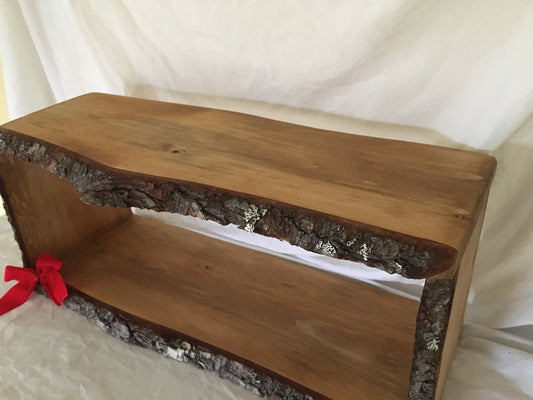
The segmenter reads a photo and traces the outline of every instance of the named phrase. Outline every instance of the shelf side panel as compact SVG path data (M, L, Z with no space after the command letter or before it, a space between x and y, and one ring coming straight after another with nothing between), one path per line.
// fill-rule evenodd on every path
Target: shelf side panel
M458 340L463 324L464 317L473 271L473 266L478 246L488 195L488 190L484 197L475 219L475 224L470 236L465 252L454 268L439 275L426 280L418 315L410 386L409 400L440 400L443 394L447 377L452 363Z
M95 234L108 230L128 217L131 213L130 209L122 208L98 207L88 205L82 202L72 186L51 173L37 166L5 154L0 154L0 188L9 219L14 229L16 239L22 251L24 266L33 267L38 256L43 252L56 256L71 247L80 244Z

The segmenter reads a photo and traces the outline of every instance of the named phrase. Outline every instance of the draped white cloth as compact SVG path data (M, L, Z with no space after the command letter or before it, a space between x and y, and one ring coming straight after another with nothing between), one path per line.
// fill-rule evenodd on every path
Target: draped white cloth
M403 0L355 1L243 1L134 1L0 0L0 52L11 119L83 93L97 91L228 109L339 131L490 151L498 160L498 169L488 207L463 334L444 399L528 399L533 397L533 228L533 1L431 1ZM0 398L146 398L147 394L160 398L243 399L255 397L219 379L110 338L70 312L33 295L31 302L0 319ZM174 217L174 223L230 240L261 246L290 258L302 258L312 265L373 282L416 297L421 286L367 268L310 254L269 239L183 217ZM4 230L0 243L4 263L21 264L4 217L0 224ZM11 285L0 284L0 295Z

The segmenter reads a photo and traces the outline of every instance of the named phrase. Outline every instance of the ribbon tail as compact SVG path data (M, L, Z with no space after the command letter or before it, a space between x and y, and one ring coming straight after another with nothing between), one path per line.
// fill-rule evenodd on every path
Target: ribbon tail
M57 306L61 305L62 301L66 298L68 294L66 286L62 279L60 274L56 271L50 271L41 276L41 283L50 297Z
M25 283L18 283L10 289L0 300L0 316L4 314L21 305L27 301L31 294L35 286L35 284L32 286Z

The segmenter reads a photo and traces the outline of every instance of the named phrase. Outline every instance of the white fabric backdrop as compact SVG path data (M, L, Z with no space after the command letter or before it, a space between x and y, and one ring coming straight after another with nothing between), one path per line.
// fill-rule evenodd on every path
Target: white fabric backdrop
M499 161L481 240L464 333L445 398L492 399L524 399L533 397L533 275L530 271L533 250L533 1L446 1L384 0L372 2L354 1L142 1L85 1L49 0L45 2L0 0L0 56L3 62L10 116L14 118L82 93L99 91L236 110L333 130L491 151ZM81 343L92 351L104 351L84 333L88 325L67 311L51 308L35 297L25 310L0 319L5 345L0 348L0 371L21 382L20 393L0 380L0 394L12 398L33 398L40 377L24 384L30 371L20 367L23 357L45 354L31 345L36 338L28 329L34 313L39 313L40 334L59 338L58 357L64 361ZM373 281L415 296L420 287L379 272L296 251L289 246L180 217L176 223L209 232L284 252L287 257L303 257L313 265ZM70 368L60 373L73 384L83 372L94 378L93 385L100 385L93 368L105 370L114 363L135 363L146 354L128 347L114 360L101 360L92 366L74 362L76 370L69 376ZM213 389L195 393L196 398L247 398L247 393L215 395L224 384L210 378L199 378ZM96 396L88 381L75 397L106 398L105 391ZM135 376L137 369L126 369L117 379L127 381ZM139 397L147 387L146 381L133 379ZM55 323L69 321L65 335L53 327ZM37 376L43 376L44 361L34 367ZM20 263L15 253L6 251L12 263ZM172 392L160 382L161 396Z

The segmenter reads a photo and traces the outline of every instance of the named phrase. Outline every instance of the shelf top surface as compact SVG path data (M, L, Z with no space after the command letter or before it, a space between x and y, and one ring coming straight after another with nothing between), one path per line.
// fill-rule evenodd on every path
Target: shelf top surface
M482 198L490 184L495 164L494 158L484 154L429 145L368 137L316 129L234 112L102 94L92 93L72 99L5 124L4 128L51 144L77 154L104 167L182 182L189 182L291 205L392 232L440 244L460 253Z

